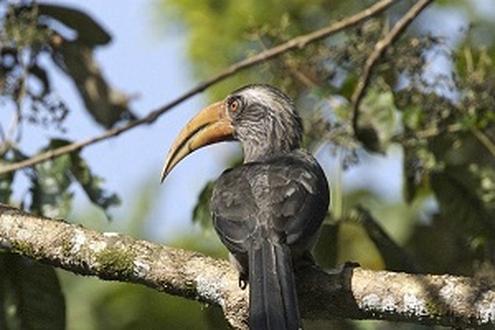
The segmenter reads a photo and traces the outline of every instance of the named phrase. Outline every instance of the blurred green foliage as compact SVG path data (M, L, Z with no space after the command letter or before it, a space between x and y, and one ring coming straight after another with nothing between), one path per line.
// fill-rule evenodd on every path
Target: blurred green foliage
M350 131L350 98L364 62L375 43L407 8L406 2L394 8L381 19L373 19L358 27L324 41L290 53L242 73L208 91L212 99L222 98L230 91L243 84L255 82L267 82L280 86L295 98L306 125L308 147L314 149L322 145L331 145L326 150L342 149L354 157L361 152L384 153L393 145L401 145L404 165L404 203L398 204L378 200L371 203L363 195L352 203L350 195L344 197L345 208L339 219L332 219L332 226L341 226L337 239L328 240L339 246L344 260L357 257L348 254L356 247L356 251L367 251L365 255L357 253L359 261L374 268L384 267L381 262L363 262L373 249L359 246L368 240L365 228L350 215L354 205L365 204L384 227L391 226L393 236L414 255L420 253L411 246L440 242L430 239L426 243L416 234L427 228L432 228L432 235L453 237L452 244L438 249L431 246L431 252L442 255L447 250L466 257L449 261L449 273L475 274L479 262L493 262L495 174L495 99L494 36L488 30L495 23L483 17L475 4L469 1L444 1L434 7L429 18L442 14L442 10L458 10L468 15L471 25L466 24L465 31L451 31L461 38L453 44L446 41L451 35L437 36L425 32L425 28L413 27L391 48L378 66L360 108L361 113L359 126L363 128L357 140ZM352 1L273 1L247 0L239 4L228 1L210 1L162 0L164 12L185 26L189 39L189 54L198 77L203 78L219 71L236 60L327 24L339 16L362 9L365 4ZM420 220L425 202L436 201L437 211L425 220ZM451 63L440 73L430 70L435 58ZM446 270L423 259L420 267L435 272ZM439 218L450 223L442 230L433 230ZM206 204L205 189L195 210L202 210L201 204ZM206 212L197 213L205 224ZM383 214L388 207L399 212Z
M360 109L361 113L357 137L350 129L351 97L365 60L375 44L413 2L404 0L385 14L356 27L238 74L208 90L208 96L216 101L243 84L261 82L277 85L293 97L305 123L305 147L312 151L322 150L319 157L335 160L338 169L332 176L332 207L325 222L315 253L318 262L326 269L350 260L372 269L412 270L493 277L495 258L495 55L495 19L479 9L481 1L441 0L390 49L377 67ZM44 4L36 6L32 0L15 3L0 1L0 70L0 100L16 107L17 119L40 125L50 132L64 130L64 120L70 108L52 87L52 81L39 57L46 56L65 73L85 103L89 115L102 126L111 127L121 120L133 118L126 96L110 87L93 56L94 49L108 44L112 37L94 19L82 11L59 5ZM341 0L242 0L161 0L156 3L162 16L186 29L189 54L195 77L205 79L240 59L326 25L330 22L363 9L375 1ZM67 328L76 330L109 329L220 329L226 326L218 308L166 295L138 286L85 279L60 271L67 307ZM73 184L79 184L93 204L105 211L119 202L116 194L105 191L103 182L78 153L73 153L38 165L25 171L0 176L0 202L19 205L32 212L54 217L65 217L72 210ZM65 328L64 298L54 270L0 251L0 328L24 329L35 323L47 329ZM342 172L357 165L366 166L369 153L395 155L403 164L403 198L387 200L369 190L345 191L342 186ZM144 183L127 218L111 224L87 223L94 217L83 214L73 221L106 230L110 227L144 239L148 238L146 223L158 195ZM170 244L203 252L218 257L226 257L226 252L212 235L208 202L212 187L210 182L200 194L192 219L207 231L185 237L178 237ZM419 329L425 327L377 322L307 322L307 329L335 328L340 329ZM25 159L28 155L17 147L23 133L15 128L1 139L0 162L9 163ZM426 32L450 12L462 13L465 29L438 36ZM21 200L12 200L13 181L20 175L28 176L30 188ZM64 140L50 140L45 150L70 143ZM369 213L355 211L363 206ZM39 305L32 297L46 302ZM230 165L238 163L239 156Z
M377 269L411 270L412 265L422 271L471 275L478 276L482 268L491 269L495 261L495 123L495 35L491 32L495 26L495 20L487 18L474 1L446 1L433 6L430 16L411 28L387 53L377 67L362 104L358 136L353 135L350 129L351 97L365 60L376 42L413 1L405 1L380 19L373 19L358 27L339 34L324 41L287 54L241 73L207 91L212 101L220 99L242 84L261 82L277 85L293 96L306 124L305 146L312 150L320 150L322 144L329 157L336 157L344 170L358 163L364 164L362 153L391 153L391 146L400 146L403 165L403 203L391 202L365 191L342 195L341 174L331 178L335 214L330 214L315 252L319 263L328 268L348 260L357 261L366 267ZM162 0L165 15L183 25L188 34L189 54L197 77L206 78L237 60L328 24L336 18L363 8L366 4L352 1L272 1L248 0L241 3L227 1ZM449 11L460 11L467 19L464 30L440 36L428 33L428 25L436 26L435 18ZM207 207L209 185L199 198L194 217L209 226ZM355 215L356 205L364 205L372 214L369 224ZM442 70L433 71L435 60L448 63ZM369 323L368 328L387 328L383 325Z
M2 253L0 256L0 284L4 296L2 300L4 307L4 324L0 319L0 326L4 329L46 329L61 330L65 329L66 317L65 300L54 268L16 255Z

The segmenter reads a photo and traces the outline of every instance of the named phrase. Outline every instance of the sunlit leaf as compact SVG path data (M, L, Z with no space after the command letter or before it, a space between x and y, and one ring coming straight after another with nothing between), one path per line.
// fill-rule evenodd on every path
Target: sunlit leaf
M358 125L360 128L358 134L361 134L360 141L366 141L367 149L373 151L384 151L388 146L392 137L397 131L398 127L397 112L394 101L394 95L387 85L382 88L371 88L368 92L361 105L360 110L360 118ZM386 88L386 90L381 89Z

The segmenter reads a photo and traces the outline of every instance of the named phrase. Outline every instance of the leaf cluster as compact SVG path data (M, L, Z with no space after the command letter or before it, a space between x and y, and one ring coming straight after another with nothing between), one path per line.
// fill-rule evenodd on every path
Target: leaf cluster
M60 128L69 110L64 101L53 89L52 77L47 73L47 64L42 59L48 57L54 65L61 69L72 82L83 101L87 112L96 122L104 127L111 127L119 121L135 118L128 106L130 99L127 95L110 86L94 58L94 48L106 45L111 41L111 37L102 26L87 14L77 9L58 5L43 4L27 1L17 5L3 3L5 15L0 18L0 94L4 102L14 102L17 106L17 111L30 122L48 127L53 126Z

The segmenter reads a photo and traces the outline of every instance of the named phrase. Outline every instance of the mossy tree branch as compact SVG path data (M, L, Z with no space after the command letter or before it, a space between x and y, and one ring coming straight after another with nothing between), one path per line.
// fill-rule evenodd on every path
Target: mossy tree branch
M35 216L5 205L0 204L0 248L82 275L96 276L103 279L142 284L160 291L221 306L229 323L236 329L247 329L247 291L239 289L236 271L225 261L211 258L198 253L159 245L116 233L102 233L64 222ZM335 272L327 273L315 267L300 270L297 275L301 309L304 319L352 318L357 319L378 319L460 327L495 323L495 288L470 278L445 275L418 275L383 271L379 272L347 266Z

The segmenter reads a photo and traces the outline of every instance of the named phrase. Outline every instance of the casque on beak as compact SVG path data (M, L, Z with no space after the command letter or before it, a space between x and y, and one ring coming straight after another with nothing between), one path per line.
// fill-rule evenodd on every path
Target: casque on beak
M227 108L224 101L220 101L209 106L200 111L196 116L192 118L179 134L172 145L169 151L162 171L160 179L162 183L166 177L170 172L181 160L194 151L204 146L219 142L233 139L234 128L230 119L227 113Z

